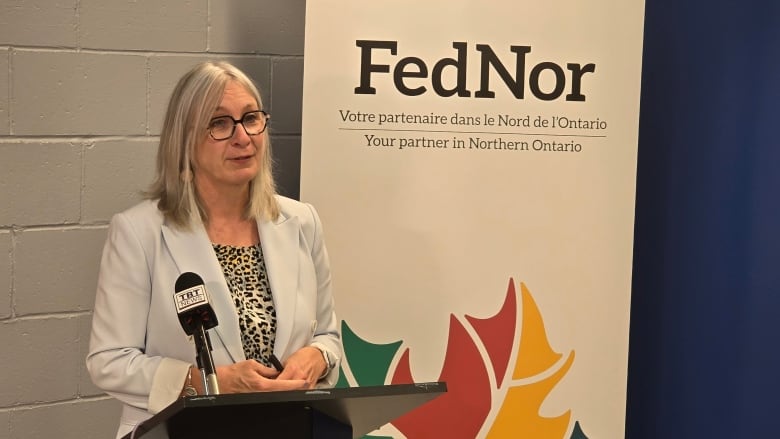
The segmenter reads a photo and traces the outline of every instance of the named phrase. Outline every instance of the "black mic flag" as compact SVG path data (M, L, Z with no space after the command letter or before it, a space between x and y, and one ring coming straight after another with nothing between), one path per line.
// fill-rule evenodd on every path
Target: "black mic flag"
M209 301L208 293L206 291L204 282L200 276L191 272L185 272L180 275L175 284L175 290L174 299L179 320L184 330L187 335L193 335L197 328L199 323L202 323L204 329L210 329L218 325L218 323L216 315Z

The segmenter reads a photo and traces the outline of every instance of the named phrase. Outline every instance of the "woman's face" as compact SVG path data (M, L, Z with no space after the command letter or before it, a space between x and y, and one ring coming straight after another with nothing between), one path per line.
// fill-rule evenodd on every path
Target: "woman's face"
M248 187L248 183L255 177L260 168L260 160L264 151L263 134L249 136L241 124L238 124L230 138L223 140L214 140L207 130L204 134L203 141L195 148L193 169L195 185L201 193L206 192L217 193ZM236 82L229 82L225 88L221 102L212 117L229 116L239 121L246 112L260 110L258 104L252 95Z

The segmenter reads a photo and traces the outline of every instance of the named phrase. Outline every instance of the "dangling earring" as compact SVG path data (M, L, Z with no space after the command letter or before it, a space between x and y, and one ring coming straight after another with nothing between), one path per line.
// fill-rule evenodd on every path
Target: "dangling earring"
M192 182L193 176L193 174L191 168L187 167L187 168L183 170L180 174L180 178L182 182L188 183Z

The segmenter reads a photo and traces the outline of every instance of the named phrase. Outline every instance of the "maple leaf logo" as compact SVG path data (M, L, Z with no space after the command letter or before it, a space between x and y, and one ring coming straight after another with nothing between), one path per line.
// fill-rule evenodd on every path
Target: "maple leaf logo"
M549 394L571 368L575 357L573 349L565 358L550 347L541 314L526 286L520 283L522 309L520 333L517 342L518 303L514 280L510 278L504 303L496 315L483 319L465 315L463 321L451 314L445 358L439 380L447 383L448 392L394 420L392 424L408 439L450 438L457 439L527 437L537 439L564 439L571 425L571 410L554 417L541 417L539 408ZM344 365L351 371L351 379L341 370L337 387L414 383L410 363L410 348L404 349L394 369L389 370L403 343L375 344L362 339L343 320L342 329L345 354ZM569 439L588 439L576 421L571 428ZM465 325L470 325L477 337L473 339ZM380 439L385 436L366 436L366 438ZM514 354L514 364L509 368Z

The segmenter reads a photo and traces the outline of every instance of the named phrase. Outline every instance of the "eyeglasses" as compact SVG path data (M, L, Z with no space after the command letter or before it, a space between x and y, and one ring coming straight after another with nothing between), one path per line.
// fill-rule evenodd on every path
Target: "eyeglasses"
M229 139L234 135L236 126L239 122L243 127L247 135L252 136L260 134L266 129L270 115L266 112L262 110L252 111L243 114L240 120L233 119L231 116L222 116L211 119L207 128L212 138L217 141Z

